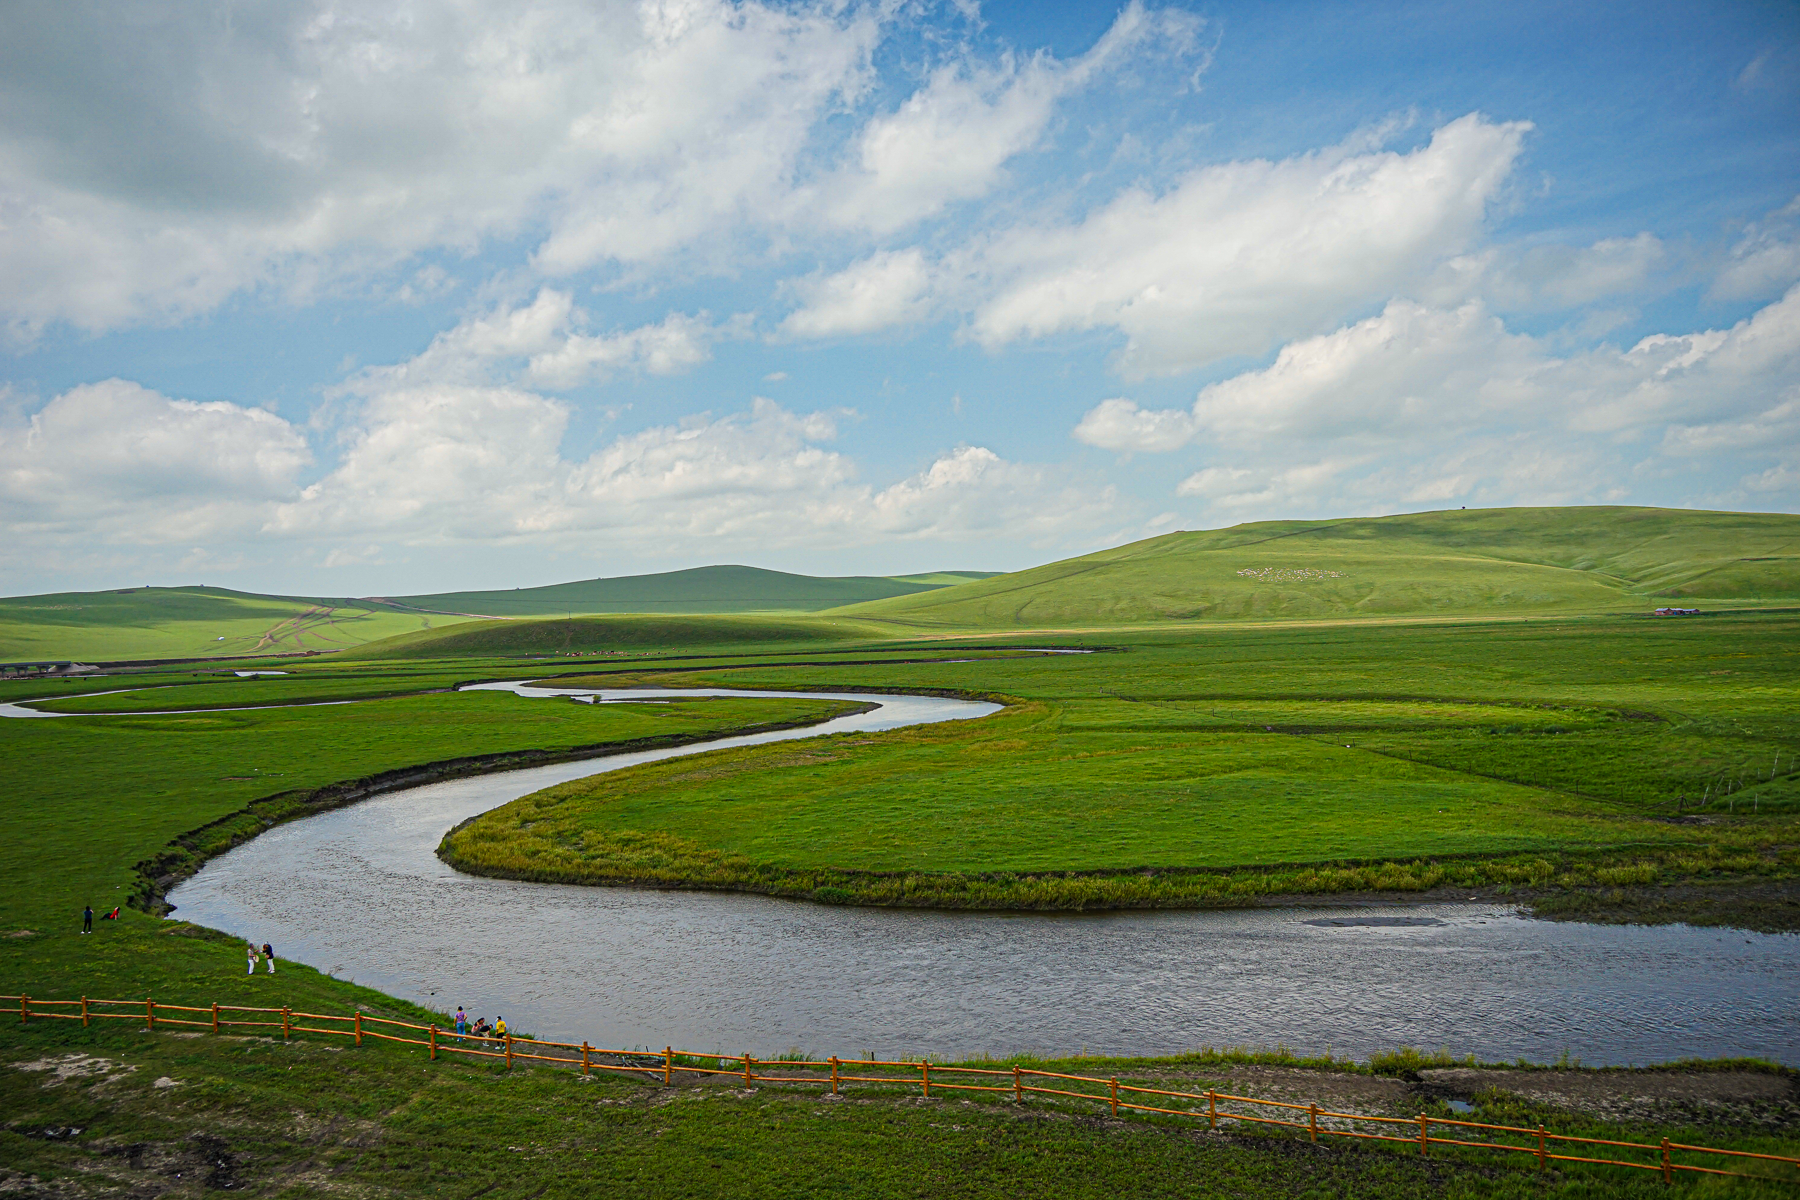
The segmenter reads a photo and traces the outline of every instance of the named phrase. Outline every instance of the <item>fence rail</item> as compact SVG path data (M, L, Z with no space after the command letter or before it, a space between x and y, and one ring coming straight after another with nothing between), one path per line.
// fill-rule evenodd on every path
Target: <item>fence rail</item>
M1671 1184L1679 1173L1730 1176L1800 1184L1800 1158L1670 1142L1643 1143L1551 1133L1546 1127L1524 1128L1430 1116L1390 1117L1335 1112L1322 1107L1234 1095L1214 1090L1190 1092L1124 1084L1118 1080L1016 1067L1001 1069L941 1065L925 1061L832 1058L760 1060L751 1055L727 1056L679 1051L623 1050L512 1036L483 1036L356 1012L347 1015L231 1005L191 1006L144 1000L49 1000L0 994L0 1005L15 1006L22 1024L34 1020L128 1020L144 1022L146 1030L166 1025L221 1031L227 1028L279 1029L283 1040L302 1033L345 1037L360 1045L369 1038L425 1047L433 1061L441 1054L502 1060L510 1071L515 1060L547 1062L583 1070L647 1076L668 1086L676 1073L732 1077L745 1083L812 1084L836 1094L847 1084L918 1087L926 1098L936 1091L1009 1093L1020 1104L1030 1095L1071 1098L1108 1105L1112 1113L1141 1112L1203 1120L1215 1131L1223 1121L1303 1130L1314 1144L1326 1137L1412 1144L1426 1157L1434 1146L1531 1154L1542 1169L1557 1161L1656 1171ZM1753 1173L1678 1161L1676 1155L1707 1155L1772 1164L1779 1174ZM1552 1146L1610 1148L1642 1152L1638 1159L1552 1153ZM1091 1085L1096 1091L1027 1083L1027 1079ZM1189 1102L1185 1108L1138 1102L1132 1096ZM949 1082L947 1077L982 1077L997 1083ZM1528 1139L1524 1143L1483 1138L1482 1133ZM844 1068L871 1068L886 1074L847 1073ZM369 1026L411 1031L423 1037L384 1032ZM172 1016L168 1013L203 1014L206 1019ZM280 1019L239 1019L240 1013ZM783 1074L758 1073L757 1067L774 1068ZM1370 1126L1387 1128L1391 1132L1368 1132Z

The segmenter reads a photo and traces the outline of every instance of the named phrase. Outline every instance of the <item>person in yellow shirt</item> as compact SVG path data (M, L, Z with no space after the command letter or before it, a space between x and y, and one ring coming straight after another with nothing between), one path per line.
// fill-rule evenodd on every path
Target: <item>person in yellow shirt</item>
M503 1016L497 1017L493 1032L493 1037L505 1037L507 1032L507 1026Z

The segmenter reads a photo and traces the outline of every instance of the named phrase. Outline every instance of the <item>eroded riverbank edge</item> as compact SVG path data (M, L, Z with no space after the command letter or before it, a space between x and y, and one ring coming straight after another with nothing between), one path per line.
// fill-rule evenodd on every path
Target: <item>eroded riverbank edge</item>
M1248 868L1150 870L1079 873L934 873L853 871L831 868L793 869L756 864L668 836L658 840L674 864L664 870L615 874L555 867L520 869L489 864L458 851L457 835L490 814L465 819L445 835L436 852L440 861L465 874L536 883L755 894L824 904L992 912L1032 911L1049 913L1157 910L1301 909L1349 904L1406 907L1469 901L1509 905L1527 917L1587 923L1727 927L1772 934L1800 931L1800 876L1791 865L1718 852L1702 872L1670 870L1669 858L1691 866L1696 856L1690 847L1674 853L1650 850L1518 856L1501 859L1385 861ZM1642 882L1618 883L1621 874Z
M873 711L878 703L847 703L837 712L824 717L745 724L703 734L663 735L554 750L531 749L442 760L382 772L308 789L292 789L252 800L242 808L176 836L156 854L134 865L135 885L127 901L131 907L159 916L175 910L166 900L169 891L198 872L210 860L246 842L270 828L354 804L384 794L460 778L707 743L729 738L819 725L842 716Z

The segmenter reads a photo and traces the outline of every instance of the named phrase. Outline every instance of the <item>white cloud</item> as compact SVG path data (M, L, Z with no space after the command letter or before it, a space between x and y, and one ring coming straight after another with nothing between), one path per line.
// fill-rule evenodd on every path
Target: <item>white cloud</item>
M478 383L502 375L535 387L560 391L605 378L617 370L637 369L652 374L676 374L709 359L714 342L748 334L748 314L714 326L708 314L671 313L658 324L596 336L579 332L589 319L566 292L544 287L531 302L475 316L436 336L424 352L401 364L366 369L348 381L342 390L364 394L432 383Z
M239 536L255 529L313 459L302 434L276 414L223 402L200 403L167 397L128 381L115 379L72 389L54 398L22 426L0 429L0 509L13 536L74 534L159 543Z
M1727 456L1746 467L1770 464L1731 493L1694 492L1694 503L1764 502L1787 486L1788 449L1800 441L1800 287L1729 329L1646 337L1627 349L1608 346L1561 356L1536 339L1510 332L1477 302L1446 310L1396 299L1380 315L1284 347L1272 364L1201 388L1191 409L1147 410L1122 397L1101 402L1084 416L1073 435L1088 444L1123 452L1166 452L1197 442L1210 462L1180 482L1176 494L1201 501L1220 515L1310 515L1461 503L1613 503L1653 479L1665 503L1675 482Z
M1723 300L1764 299L1777 295L1800 278L1800 196L1788 205L1748 228L1735 246L1709 292L1711 298Z
M1500 311L1567 309L1646 289L1669 257L1666 246L1653 235L1645 231L1634 236L1603 239L1586 247L1553 244L1488 248L1448 260L1420 290L1421 297L1438 304L1453 305L1476 296Z
M1391 301L1380 315L1284 347L1271 365L1202 388L1191 410L1145 410L1125 399L1106 400L1086 414L1073 433L1086 443L1118 451L1168 451L1204 435L1233 445L1286 438L1403 439L1494 425L1546 424L1579 433L1626 434L1654 426L1704 424L1775 409L1800 388L1800 288L1730 329L1647 337L1626 351L1607 346L1564 357L1551 354L1536 339L1511 333L1477 302L1442 311L1404 300Z
M781 332L789 337L818 338L864 333L914 322L926 316L929 310L930 272L919 249L876 253L833 275L791 284L804 303L782 322Z
M1169 374L1233 355L1258 354L1284 339L1313 332L1376 297L1395 294L1468 246L1519 154L1528 123L1495 123L1473 113L1437 129L1427 145L1409 153L1363 150L1363 140L1278 162L1247 161L1200 168L1164 194L1130 190L1075 226L1017 229L969 253L963 267L970 277L989 281L974 312L970 334L987 347L1069 331L1114 327L1129 338L1119 364L1127 375Z
M984 447L964 446L946 453L915 475L878 490L861 482L855 461L825 445L837 437L834 413L795 414L761 398L747 412L652 427L619 437L581 462L565 460L558 449L568 411L560 403L509 389L442 386L385 393L368 402L340 466L279 510L270 531L293 538L372 536L412 544L518 540L564 545L600 537L610 544L653 554L672 542L725 549L850 546L880 537L953 541L996 529L1024 538L1046 538L1094 528L1115 517L1121 506L1116 494L1049 469L1008 462Z
M1127 452L1133 451L1162 452L1179 449L1194 437L1196 425L1192 415L1182 410L1146 410L1124 397L1105 400L1085 414L1073 433L1077 439L1094 446Z
M1093 49L1066 63L1042 52L1021 61L1008 54L992 66L960 59L944 64L894 112L869 120L856 140L856 162L824 185L822 203L827 217L839 224L888 233L940 212L948 204L985 195L1002 180L1006 162L1038 145L1062 98L1086 86L1101 72L1162 48L1179 54L1190 51L1201 20L1178 10L1146 11L1138 0L1131 0Z
M12 13L7 36L15 50L0 89L0 306L18 337L60 320L91 329L207 311L236 289L266 283L307 291L340 275L389 266L426 247L472 248L488 237L532 236L540 269L556 274L603 262L642 263L788 210L796 171L819 121L862 92L883 26L873 9L829 5L771 6L751 0L544 0L525 6L482 0L391 8L308 1L217 15L209 5L139 4L127 20L109 6L77 3Z

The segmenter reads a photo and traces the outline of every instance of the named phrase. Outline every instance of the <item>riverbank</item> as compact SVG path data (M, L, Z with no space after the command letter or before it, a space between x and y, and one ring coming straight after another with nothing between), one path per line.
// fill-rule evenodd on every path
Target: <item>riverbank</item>
M441 1191L501 1197L583 1194L916 1197L922 1188L958 1196L1187 1197L1199 1181L1247 1197L1323 1194L1353 1198L1661 1196L1668 1192L1658 1173L1560 1161L1541 1171L1529 1157L1437 1144L1422 1158L1415 1145L1308 1139L1306 1131L1108 1113L1104 1105L1053 1096L920 1095L895 1086L847 1085L836 1099L819 1086L758 1084L677 1071L671 1081L595 1074L556 1066L429 1061L421 1050L300 1035L291 1039L134 1030L38 1021L0 1029L0 1189L25 1195L184 1194L224 1189L250 1194ZM1210 1052L1157 1060L1031 1059L1017 1065L1184 1090L1210 1088L1368 1116L1473 1120L1654 1145L1663 1140L1772 1154L1800 1153L1800 1115L1794 1072L1752 1064L1690 1064L1650 1070L1525 1069L1453 1064L1415 1052L1363 1063L1301 1063L1279 1053ZM1785 1195L1784 1185L1715 1181L1728 1195Z
M409 766L312 789L283 792L253 800L243 808L176 836L156 854L135 864L136 880L128 904L157 916L173 911L166 894L212 859L275 826L333 810L386 793L454 779L687 746L728 738L813 726L837 717L874 710L874 703L797 701L786 703L805 710L787 718L736 721L692 732L659 734L563 748L525 750L461 757Z

